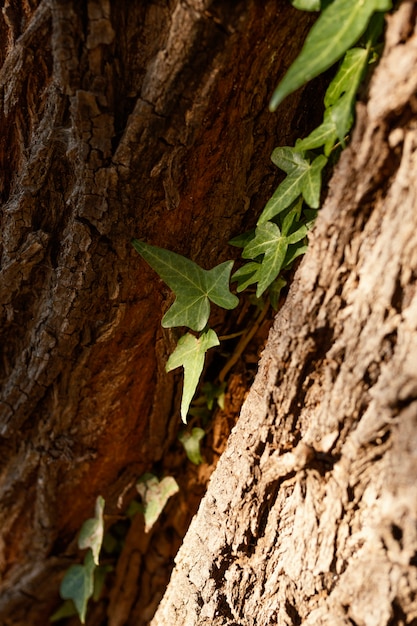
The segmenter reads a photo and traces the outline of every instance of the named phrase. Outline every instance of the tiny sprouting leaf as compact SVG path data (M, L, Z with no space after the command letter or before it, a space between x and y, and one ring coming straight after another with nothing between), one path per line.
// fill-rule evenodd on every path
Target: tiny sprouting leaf
M200 444L205 435L205 431L200 428L196 427L192 429L191 433L187 432L183 432L178 437L183 446L188 458L193 464L198 465L203 462L203 458L201 454Z
M343 55L360 37L365 31L374 11L388 11L392 6L391 0L335 0L325 8L311 29L300 53L273 94L270 104L271 111L275 110L285 97L303 85L329 68L340 59Z
M283 182L278 186L271 199L267 203L258 221L258 226L268 221L283 211L293 203L299 195L302 195L307 204L312 208L318 208L320 199L321 183L321 172L327 162L327 158L322 155L315 158L312 162L307 158L297 148L285 147L281 147L274 150L271 156L272 161L281 169L287 173L287 175Z
M103 513L105 502L101 495L96 498L95 511L95 517L86 520L83 524L79 534L78 543L79 548L82 549L91 548L92 553L95 565L99 565L99 555L103 539L104 528L103 521Z
M140 478L136 485L137 490L142 499L144 508L145 528L145 532L149 532L159 517L167 502L170 497L179 491L178 485L172 476L165 477L160 481L154 474L147 473Z
M209 270L205 270L192 261L176 253L154 246L149 245L136 239L131 242L134 247L149 265L153 268L176 295L176 299L162 319L162 326L166 328L177 326L186 326L195 331L202 331L207 323L210 312L210 301L225 309L234 309L240 300L229 291L229 284L233 261L227 261Z
M219 340L214 330L209 329L197 337L189 333L180 338L174 351L169 358L165 368L168 372L181 366L184 368L184 379L183 392L181 404L181 414L182 420L186 423L188 410L198 384L204 366L205 354L210 348L219 345Z
M88 600L93 595L94 583L94 573L95 565L91 549L86 554L83 566L79 564L70 566L65 575L61 583L60 590L61 597L65 600L72 600L78 612L81 623L85 624L85 619Z

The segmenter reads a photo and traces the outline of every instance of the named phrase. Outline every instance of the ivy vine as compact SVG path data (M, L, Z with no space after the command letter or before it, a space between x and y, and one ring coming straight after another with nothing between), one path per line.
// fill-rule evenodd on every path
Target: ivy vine
M165 328L181 326L191 329L179 341L167 364L167 372L181 366L185 369L181 411L182 420L186 422L190 404L196 390L204 364L205 352L220 343L217 335L208 325L211 302L227 310L235 308L240 300L230 290L229 281L237 283L236 292L241 292L255 284L258 299L267 291L272 305L276 308L280 291L285 284L282 274L307 248L307 233L314 223L320 201L323 172L331 154L344 147L354 120L354 108L359 87L369 64L376 59L376 44L382 31L385 12L392 8L392 0L292 0L295 8L312 11L322 10L310 31L300 53L275 91L270 102L270 110L274 112L284 98L340 61L338 69L325 94L323 122L304 139L298 139L293 147L277 147L271 155L272 162L287 175L267 203L258 220L255 230L235 237L228 243L242 248L242 257L245 262L231 277L233 261L227 261L209 270L205 270L192 261L173 252L150 245L136 239L132 241L134 248L175 293L176 299L161 321Z

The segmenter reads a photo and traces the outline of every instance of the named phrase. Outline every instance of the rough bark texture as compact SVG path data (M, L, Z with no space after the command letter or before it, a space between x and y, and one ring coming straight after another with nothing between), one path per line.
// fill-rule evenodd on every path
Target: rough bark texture
M159 330L159 321L170 294L129 246L132 235L189 255L208 268L228 256L224 242L253 222L276 181L269 157L274 145L288 143L303 132L307 111L311 117L311 99L300 105L299 94L282 108L278 120L267 112L268 96L299 48L312 18L297 12L284 0L211 1L5 0L0 18L0 116L1 226L0 327L2 347L0 413L0 624L44 624L57 601L58 584L73 555L74 537L84 519L90 516L97 494L105 496L108 513L119 513L138 476L162 457L175 435L179 417L173 376L164 374L164 365L173 340ZM115 591L109 607L111 624L125 623L134 599L123 602ZM140 563L135 564L129 585L137 592ZM126 590L128 585L118 579L114 588Z
M416 2L404 2L390 19L384 55L372 79L368 103L359 107L356 131L335 172L306 257L300 267L284 307L278 314L261 362L259 373L178 556L172 579L152 624L158 626L306 624L386 626L417 623L417 103L417 36L415 30Z

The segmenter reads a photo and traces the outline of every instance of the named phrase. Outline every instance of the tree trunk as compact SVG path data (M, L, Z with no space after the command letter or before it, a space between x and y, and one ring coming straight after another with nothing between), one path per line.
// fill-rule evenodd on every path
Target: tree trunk
M313 90L304 102L298 93L281 108L279 119L266 112L271 91L299 49L313 17L296 11L285 0L135 2L96 0L4 0L0 21L0 139L2 223L0 297L1 304L0 491L0 624L44 625L58 600L58 587L64 571L76 557L74 538L83 521L90 516L97 494L105 496L107 514L120 514L133 491L137 477L165 456L177 433L179 417L175 378L163 370L173 339L160 330L161 311L168 306L169 293L134 252L129 241L134 236L190 256L207 268L227 257L226 240L252 225L277 181L268 159L274 146L290 143L320 117ZM138 589L139 564L130 576L131 596L109 602L108 623L127 623ZM128 588L124 577L115 581L115 589ZM219 328L224 318L217 312L216 323ZM147 605L150 620L154 599ZM101 612L94 623L104 623Z
M417 623L417 166L417 36L415 30L416 2L404 2L390 19L383 57L372 79L367 103L359 107L355 134L336 169L307 254L298 271L287 301L276 318L256 379L205 496L179 552L170 585L152 623L159 626L303 624L387 626Z

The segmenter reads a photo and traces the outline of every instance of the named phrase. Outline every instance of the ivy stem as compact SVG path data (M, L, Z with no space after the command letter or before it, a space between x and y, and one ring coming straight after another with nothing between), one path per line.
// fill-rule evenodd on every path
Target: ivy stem
M251 326L249 331L242 336L233 354L222 369L218 378L220 383L224 382L227 375L239 359L249 343L255 335L266 315L269 308L269 299L268 297L262 310L257 317L255 321Z

